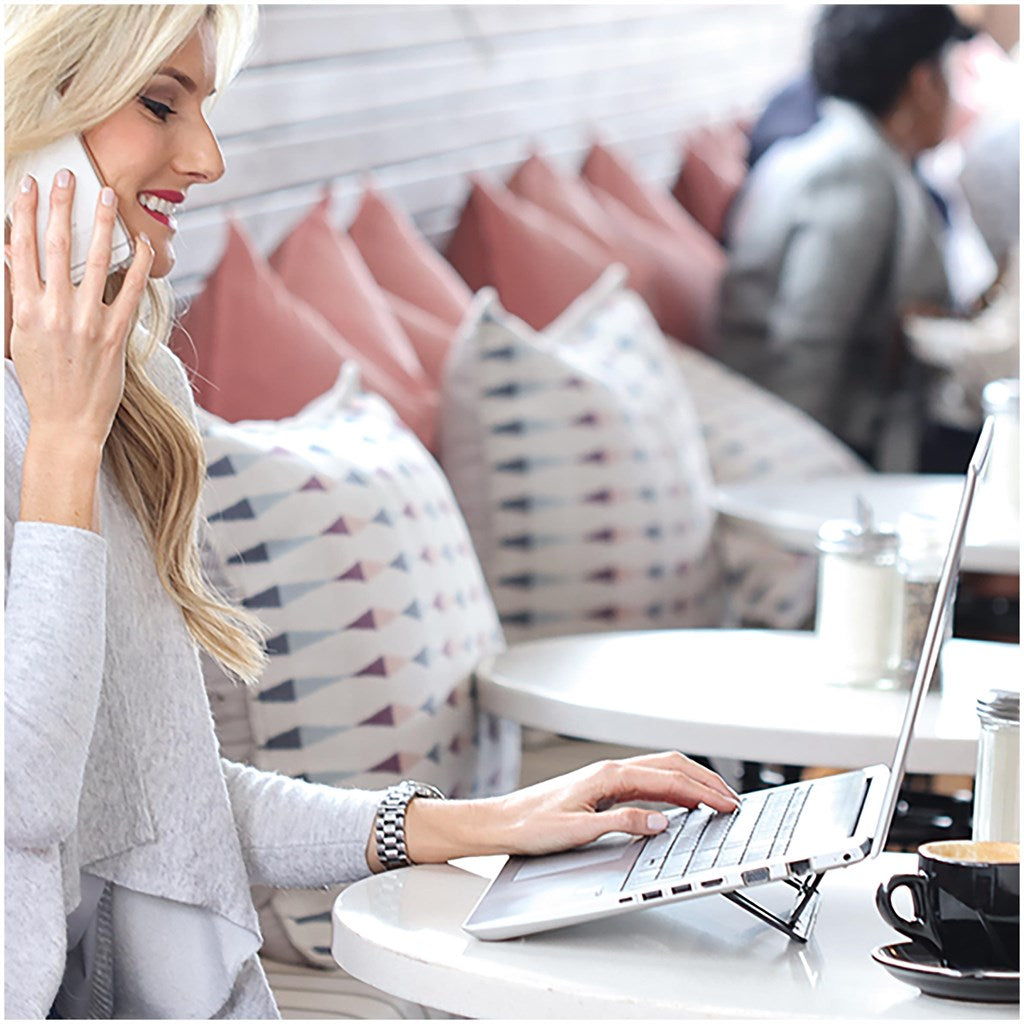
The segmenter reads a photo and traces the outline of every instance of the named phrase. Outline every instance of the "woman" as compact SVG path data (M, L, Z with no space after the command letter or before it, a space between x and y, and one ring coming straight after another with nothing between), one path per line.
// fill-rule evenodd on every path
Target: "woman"
M6 241L6 670L7 1016L277 1017L276 1008L256 956L260 939L248 885L319 886L351 880L403 861L440 862L458 855L498 852L541 853L578 845L614 829L645 836L665 828L664 815L615 803L636 798L733 810L735 797L718 776L673 753L606 763L502 797L461 803L311 785L219 760L196 654L200 646L248 683L258 678L262 660L257 623L212 592L200 574L195 538L204 459L184 370L165 347L172 305L163 279L173 267L174 209L194 186L218 180L225 167L205 116L208 99L235 71L255 28L253 11L225 6L9 6L6 51L6 199L12 215ZM31 152L73 132L81 133L107 186L97 204L89 265L81 285L71 286L67 256L73 176L59 171L52 185L20 174ZM117 212L136 242L129 269L107 276L111 231ZM34 224L37 204L50 202L41 281ZM395 850L389 830L404 815L406 850ZM385 822L380 846L374 836L374 820Z

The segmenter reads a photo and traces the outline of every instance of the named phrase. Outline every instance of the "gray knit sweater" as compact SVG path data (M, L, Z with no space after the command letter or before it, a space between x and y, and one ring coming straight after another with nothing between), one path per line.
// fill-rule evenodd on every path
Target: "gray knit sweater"
M261 940L248 886L314 887L353 880L368 873L363 852L380 793L313 786L220 759L196 651L178 608L161 589L143 533L105 467L100 480L101 536L71 527L18 521L22 465L29 418L12 362L5 361L5 552L6 556L5 669L6 1017L45 1018L64 970L66 915L78 904L80 869L114 882L114 1016L124 1018L270 1018L279 1016L256 955ZM163 346L149 363L151 377L190 417L195 414L183 367Z

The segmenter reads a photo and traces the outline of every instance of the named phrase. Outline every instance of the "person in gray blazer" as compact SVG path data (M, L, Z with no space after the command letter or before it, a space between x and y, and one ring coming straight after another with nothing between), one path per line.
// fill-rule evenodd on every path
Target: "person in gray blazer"
M263 657L256 622L214 592L202 577L196 542L204 461L191 393L181 365L166 347L173 306L164 279L173 265L177 209L191 190L221 177L223 158L206 119L210 96L223 88L256 27L254 7L147 5L7 5L5 12L5 262L5 573L5 823L6 1017L273 1018L279 1015L257 956L261 940L249 885L319 887L414 862L441 862L460 854L553 851L581 844L614 829L649 836L667 827L666 816L622 801L651 800L735 810L734 794L716 774L673 752L599 765L501 797L454 802L411 780L384 793L312 785L220 759L196 651L202 648L244 681L258 677ZM65 165L43 181L26 173L45 146L80 133L104 184L85 228L92 238L83 280L73 287L69 258L75 177ZM135 243L130 266L110 274L111 240L117 214ZM44 238L37 242L36 210L48 203Z
M807 412L870 462L874 462L897 375L899 352L896 345L901 308L912 303L946 308L950 301L941 248L942 218L911 171L914 158L944 138L950 97L942 56L950 43L971 34L946 5L832 5L822 9L812 37L812 76L822 98L820 121L799 137L777 141L755 165L731 213L728 266L722 285L718 357L725 363Z

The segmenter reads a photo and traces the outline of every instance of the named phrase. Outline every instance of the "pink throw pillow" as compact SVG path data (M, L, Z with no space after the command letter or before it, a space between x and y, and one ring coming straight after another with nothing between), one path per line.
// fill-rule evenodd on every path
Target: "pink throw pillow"
M618 225L649 252L660 271L657 297L651 307L664 332L707 351L712 350L719 288L726 261L721 245L664 189L645 182L624 157L604 145L594 144L580 172Z
M246 419L272 420L292 416L332 385L345 359L360 363L363 385L386 399L415 433L427 444L433 444L437 394L411 390L368 360L311 307L292 293L253 246L239 223L230 222L226 249L220 263L173 333L170 345L186 365L195 370L193 384L200 406L230 422Z
M193 370L193 385L199 406L231 422L249 419L280 419L294 414L329 387L341 368L343 340L319 314L294 298L252 246L240 224L230 222L226 249L217 267L172 334L171 346L186 366Z
M607 215L591 191L576 175L560 171L534 152L514 173L507 183L508 189L515 195L532 203L580 231L600 247L610 261L622 262L628 273L627 286L640 293L649 306L655 269L646 255L630 242L628 235L620 231L612 218Z
M369 359L390 375L412 387L427 386L426 378L413 347L393 316L381 292L351 239L337 232L329 221L330 197L325 195L281 242L268 261L291 292L313 307L363 354L363 365Z
M717 130L706 128L694 132L687 141L679 174L672 190L673 197L718 241L724 240L725 221L728 210L745 179L747 171L746 161L733 136L741 134L735 126Z
M444 259L422 236L408 217L386 198L371 188L366 188L357 215L348 229L348 235L354 242L373 277L382 288L454 327L458 326L470 305L472 294Z
M612 261L599 245L579 231L531 203L513 195L502 186L476 179L447 250L447 258L474 292L487 285L494 286L505 309L537 330L542 330L598 279Z
M402 298L387 291L382 291L392 313L413 345L430 382L437 388L441 387L443 372L457 328Z
M593 145L581 169L581 176L591 185L599 188L612 196L638 216L684 238L698 238L707 234L676 201L667 190L646 182L635 167L621 154L600 143Z
M721 280L725 267L725 257L720 247L704 232L699 239L681 238L638 215L600 188L594 187L593 192L605 211L636 248L644 253L656 270L650 293L645 298L661 329L671 337L705 351L713 351Z

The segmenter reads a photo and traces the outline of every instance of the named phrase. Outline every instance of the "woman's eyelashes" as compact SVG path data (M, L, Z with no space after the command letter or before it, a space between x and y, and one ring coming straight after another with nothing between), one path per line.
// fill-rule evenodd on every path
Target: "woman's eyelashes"
M167 121L170 116L177 112L166 104L151 98L144 95L140 95L139 100L147 110L161 121Z

